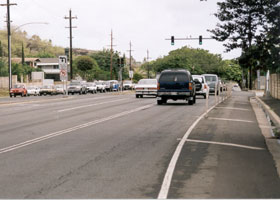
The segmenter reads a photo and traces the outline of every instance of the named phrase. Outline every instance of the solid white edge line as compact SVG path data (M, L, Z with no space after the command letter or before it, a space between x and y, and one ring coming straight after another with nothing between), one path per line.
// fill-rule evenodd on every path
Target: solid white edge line
M192 131L201 119L213 109L214 109L217 104L213 106L200 116L190 127L187 131L184 136L179 143L174 153L170 162L167 170L165 174L164 178L160 191L158 195L158 199L167 199L168 194L169 190L176 164L180 154L185 142Z
M84 128L113 119L120 117L125 116L132 113L149 108L155 105L156 104L151 104L144 106L140 107L130 110L126 111L103 118L79 125L66 129L52 133L30 140L20 143L4 148L0 149L0 154L1 154L27 146L33 144L49 139L55 137L68 133Z
M190 139L185 140L188 142L202 143L207 144L214 144L228 146L243 148L255 150L266 150L263 148L259 147L255 147L246 145L242 145L231 143L218 142L210 141L198 140Z

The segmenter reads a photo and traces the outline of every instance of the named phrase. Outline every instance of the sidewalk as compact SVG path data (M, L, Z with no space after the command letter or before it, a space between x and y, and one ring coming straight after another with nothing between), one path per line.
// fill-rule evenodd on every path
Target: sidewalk
M261 124L254 111L255 107L258 107L255 99L251 106L250 98L256 95L252 92L233 92L233 96L217 106L209 113L207 118L202 119L198 124L185 143L175 169L168 198L242 198L280 198L280 181L274 160L266 144L266 140L262 133L261 128L268 129L268 127Z

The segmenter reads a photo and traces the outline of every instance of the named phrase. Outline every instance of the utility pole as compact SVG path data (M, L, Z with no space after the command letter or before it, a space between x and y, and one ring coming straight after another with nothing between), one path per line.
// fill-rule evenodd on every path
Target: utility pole
M76 26L72 26L72 19L77 19L77 17L72 17L72 12L70 8L69 13L69 17L64 17L65 19L69 19L69 27L65 27L68 28L69 28L70 32L70 51L69 49L70 53L69 51L70 55L69 57L70 59L70 77L72 81L73 78L73 66L72 51L72 38L73 40L72 34L72 30L73 28L77 28Z
M149 50L147 50L147 56L146 60L147 64L147 72L148 80L150 77L150 73L149 60L150 59L149 54Z
M111 39L111 44L110 47L111 45L110 53L111 51L110 64L110 77L112 81L113 77L113 31L111 28L111 35L110 33Z
M133 76L132 73L132 53L133 49L132 51L132 45L131 40L129 44L130 48L128 51L129 51L129 74L132 81Z
M7 24L8 46L8 57L9 73L9 92L12 87L12 77L11 56L11 33L10 22L11 24L10 15L10 6L17 5L16 3L11 3L9 2L11 1L7 0L7 4L0 4L0 6L7 6Z

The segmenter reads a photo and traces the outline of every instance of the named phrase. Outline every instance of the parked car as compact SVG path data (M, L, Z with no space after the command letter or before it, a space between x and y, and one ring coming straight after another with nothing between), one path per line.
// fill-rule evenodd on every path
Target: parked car
M87 85L87 88L88 92L93 93L91 94L97 93L97 87L95 83L93 82L89 82L85 85Z
M214 93L215 95L215 88L216 86L217 93L218 95L219 84L219 80L217 75L215 74L201 74L204 76L209 87L209 91L211 95L212 92L212 94Z
M200 84L196 84L196 96L203 96L204 98L205 100L208 95L208 99L209 97L209 87L206 81L204 76L200 75L192 75L193 80L196 81L196 79L199 83Z
M56 90L54 85L45 85L40 88L40 93L39 91L40 96L45 95L54 95L56 94Z
M187 100L189 105L193 105L196 101L196 91L195 84L192 77L190 72L182 69L183 70L164 70L159 77L157 95L157 101L158 105L160 105L167 102L168 99L171 99L175 101L179 99L186 100Z
M12 97L14 96L15 98L18 94L19 95L23 97L27 96L27 91L25 87L25 85L17 84L15 85L11 88L11 89L9 93L11 98Z
M118 81L116 80L110 80L110 83L111 81L113 88L112 86L112 91L119 91L120 89L120 85Z
M57 85L56 84L55 89L56 94L64 94L62 95L66 94L66 92L63 85Z
M139 97L143 98L143 95L155 96L156 98L157 92L157 80L155 79L141 79L135 87L136 98L140 98Z
M97 87L97 91L99 91L101 93L106 92L106 85L105 81L95 81L95 83Z
M71 82L68 87L68 94L70 94L74 95L76 93L81 94L79 95L84 94L88 93L87 92L87 89L85 85L79 81L74 81L76 80L72 81Z
M28 86L27 89L27 94L28 96L32 95L37 96L38 95L39 97L40 93L40 87L36 86Z
M133 84L131 80L125 80L123 83L123 89L126 90L133 90L134 88L133 89Z

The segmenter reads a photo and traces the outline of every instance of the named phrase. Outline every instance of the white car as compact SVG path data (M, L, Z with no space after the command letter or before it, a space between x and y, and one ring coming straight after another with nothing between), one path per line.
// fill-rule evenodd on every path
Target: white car
M28 96L32 95L37 96L40 94L40 88L37 86L28 86L27 89L27 94Z
M123 83L123 89L126 90L132 90L133 89L133 85L132 81L128 80L125 80Z
M208 99L209 97L209 87L204 76L200 75L192 75L193 80L198 80L201 84L197 87L196 88L196 96L200 95L204 97L205 100L208 95Z
M140 98L139 97L143 98L143 95L155 96L156 98L157 94L157 79L143 79L139 80L139 81L137 85L135 85L136 98Z
M102 92L106 92L106 83L103 81L97 81L93 82L95 83L97 87L97 91L98 91L102 93Z
M66 94L66 92L63 85L57 85L55 86L56 94Z
M89 82L85 85L87 85L87 89L89 93L90 91L92 94L97 93L97 85L93 82Z
M239 85L238 84L234 84L232 88L232 91L241 91L241 89Z

